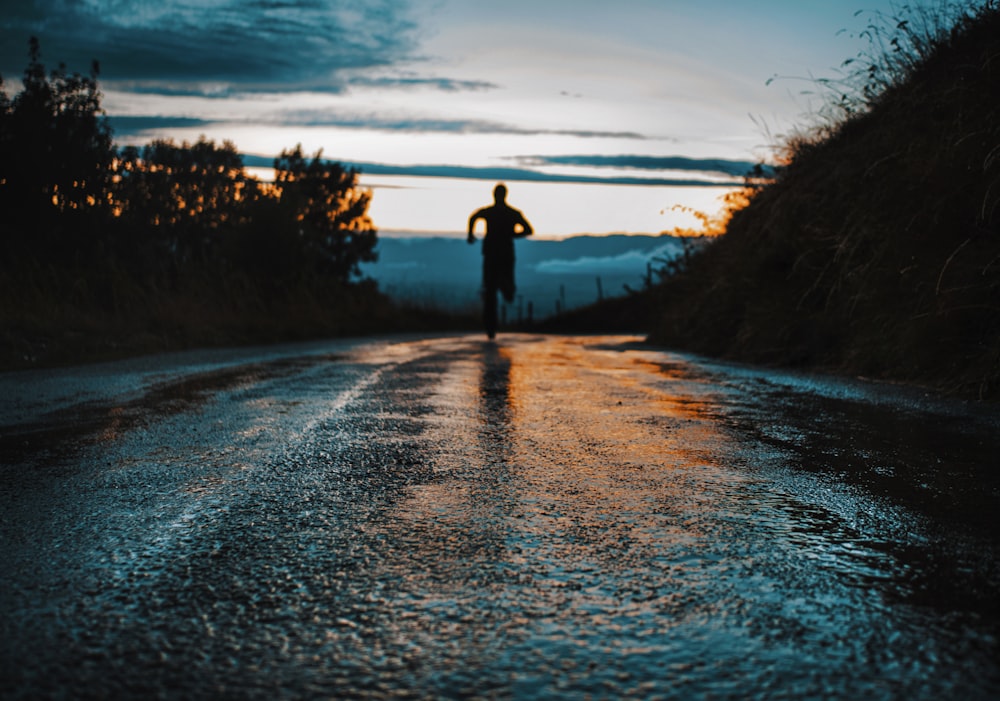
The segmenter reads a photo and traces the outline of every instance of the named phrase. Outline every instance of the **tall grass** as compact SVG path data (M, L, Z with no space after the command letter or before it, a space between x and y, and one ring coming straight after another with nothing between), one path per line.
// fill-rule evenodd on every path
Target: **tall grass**
M97 360L158 351L213 346L268 343L363 334L469 328L470 318L393 302L370 282L341 283L335 280L316 277L267 285L247 275L217 275L205 268L195 268L169 281L141 280L111 260L98 268L91 264L69 268L28 261L13 274L4 268L0 272L0 370Z
M927 383L972 396L996 396L1000 390L1000 36L1000 11L993 0L972 6L945 2L931 9L901 7L897 16L874 16L866 32L871 48L848 63L841 78L827 82L827 107L812 126L790 135L780 147L782 164L775 181L756 190L747 206L734 212L724 234L661 286L653 339L713 354L761 362L805 365L879 377Z

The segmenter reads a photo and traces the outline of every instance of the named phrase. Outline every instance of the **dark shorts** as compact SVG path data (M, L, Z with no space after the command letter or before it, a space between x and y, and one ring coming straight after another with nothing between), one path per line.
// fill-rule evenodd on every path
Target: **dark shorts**
M508 264L505 262L498 264L488 264L484 263L483 274L483 282L486 294L494 294L499 290L507 302L513 301L515 292L514 269L513 260Z

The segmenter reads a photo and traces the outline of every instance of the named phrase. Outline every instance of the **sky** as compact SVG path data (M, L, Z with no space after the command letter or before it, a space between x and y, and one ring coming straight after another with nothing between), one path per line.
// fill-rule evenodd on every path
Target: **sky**
M43 63L83 73L98 59L103 102L118 143L142 145L158 138L231 140L254 168L267 165L280 151L301 144L306 152L361 167L362 184L373 189L370 215L384 232L462 232L472 209L489 203L494 182L507 181L511 204L523 210L540 236L558 237L580 233L654 233L695 224L690 210L715 213L722 197L754 163L769 160L781 135L809 122L819 105L814 78L836 76L843 62L868 47L861 33L876 14L893 15L894 0L451 0L0 0L0 71L11 94L27 62L28 37L40 38Z

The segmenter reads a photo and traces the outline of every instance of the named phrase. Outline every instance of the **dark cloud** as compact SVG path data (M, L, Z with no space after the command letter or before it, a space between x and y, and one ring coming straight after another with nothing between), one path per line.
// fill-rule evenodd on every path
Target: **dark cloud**
M391 132L516 135L540 135L553 134L574 136L580 138L611 138L644 139L643 135L627 132L572 131L536 130L483 120L456 120L421 118L390 118L375 114L355 115L342 115L320 110L281 112L262 122L229 119L217 120L169 116L111 116L109 120L116 136L121 137L171 129L205 127L220 123L249 125L255 123L311 128L332 127L347 129L364 129Z
M187 85L179 83L168 85L161 83L137 83L129 81L113 81L113 86L117 91L141 95L154 95L166 97L194 97L214 99L224 99L246 95L247 91L235 85L226 83L216 83L212 84L200 83Z
M548 173L526 168L472 167L452 165L404 165L352 162L342 162L342 165L356 168L364 174L451 178L483 180L492 182L503 181L548 182L588 184L641 185L699 187L739 186L743 181L735 180L724 182L693 179L646 178L611 175L604 177ZM247 166L273 166L273 159L260 156L246 155L243 160Z
M410 56L416 47L415 26L407 3L397 0L304 0L293 2L274 0L216 0L210 3L189 0L1 0L0 5L0 69L6 76L19 75L26 63L28 37L39 36L46 66L65 62L70 69L85 72L93 59L100 61L104 83L121 81L151 91L181 93L220 90L220 84L237 90L344 89L346 71L387 66Z
M109 116L108 121L116 137L131 136L168 129L189 128L196 128L208 126L214 123L210 120L182 117L130 116Z
M397 88L417 88L430 87L444 92L479 91L497 89L498 85L485 81L473 81L442 78L413 76L395 77L356 77L349 80L350 85L355 86Z
M698 159L675 156L611 155L567 155L565 156L522 156L515 159L518 163L528 166L540 167L553 165L662 171L666 170L691 171L706 173L715 173L730 176L745 176L758 165L748 161L717 159Z
M428 132L463 134L534 135L557 135L581 138L612 138L642 140L648 137L634 132L583 130L542 130L523 127L487 120L458 120L430 118L395 118L376 114L342 115L323 110L298 110L278 113L275 117L277 122L288 125L315 127L365 128L385 131Z

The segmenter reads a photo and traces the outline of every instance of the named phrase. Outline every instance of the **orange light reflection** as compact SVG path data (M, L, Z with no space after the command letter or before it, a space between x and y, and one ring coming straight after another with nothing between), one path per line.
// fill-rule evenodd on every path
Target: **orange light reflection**
M514 344L484 345L477 364L459 360L437 395L430 431L442 447L435 466L441 478L412 487L391 516L399 521L393 531L408 534L393 553L407 596L406 609L442 606L456 607L456 615L474 604L470 597L490 595L501 607L510 590L501 585L505 576L529 577L537 600L565 597L570 591L597 616L657 618L656 612L677 607L669 582L698 576L698 552L709 558L712 545L706 519L728 509L726 500L743 477L724 466L716 451L729 441L713 414L711 401L699 396L679 366L673 378L639 355L584 347L578 339L533 339L521 336ZM610 568L621 572L635 599L587 589L586 583ZM405 566L410 556L417 562L436 561L434 571ZM478 436L466 444L455 436Z

